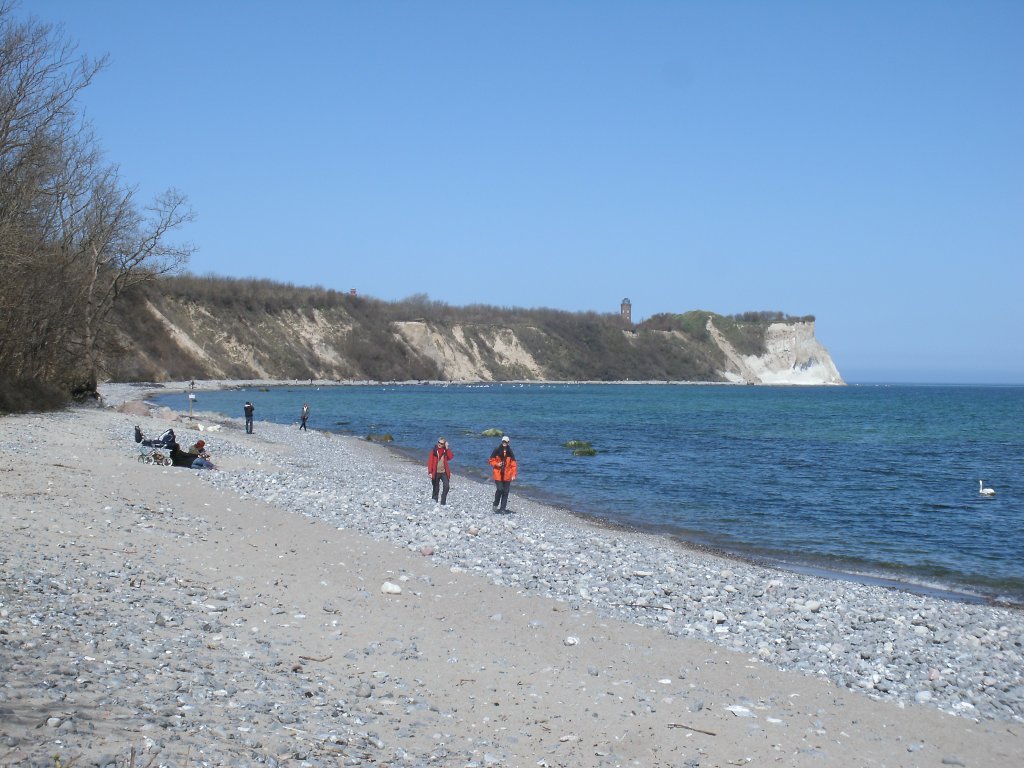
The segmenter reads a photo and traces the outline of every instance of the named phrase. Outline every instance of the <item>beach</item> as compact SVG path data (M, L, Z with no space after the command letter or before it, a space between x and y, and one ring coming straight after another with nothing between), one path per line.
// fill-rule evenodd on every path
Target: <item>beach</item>
M354 438L257 422L254 435L245 434L241 420L199 413L193 417L142 407L143 387L105 387L104 406L0 418L3 577L0 590L0 765L79 765L698 766L763 765L1006 766L1024 754L1024 618L1018 609L964 603L774 570L718 557L651 535L601 526L512 494L512 515L491 514L492 486L460 479L457 455L448 506L432 503L425 466L409 463L380 446ZM172 425L183 446L205 438L218 470L198 471L140 463L132 434L136 423L151 437Z

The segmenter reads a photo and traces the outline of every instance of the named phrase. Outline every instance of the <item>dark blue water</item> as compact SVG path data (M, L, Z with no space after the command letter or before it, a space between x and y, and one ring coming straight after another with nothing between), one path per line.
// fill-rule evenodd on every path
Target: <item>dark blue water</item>
M773 564L890 580L912 587L932 587L1021 604L1024 596L1024 387L862 386L827 388L649 385L398 385L247 389L199 394L196 408L240 418L243 401L253 400L258 420L297 424L302 401L312 404L310 427L357 435L391 433L396 448L424 460L438 436L446 436L454 450L454 473L487 478L487 459L497 440L479 434L492 427L510 433L521 472L512 493L525 493L607 521L642 528ZM570 440L588 440L599 454L575 457L563 444ZM161 403L187 411L185 394L160 397ZM488 493L455 485L453 491L480 494L482 511L489 511ZM980 497L978 479L997 490L995 499Z

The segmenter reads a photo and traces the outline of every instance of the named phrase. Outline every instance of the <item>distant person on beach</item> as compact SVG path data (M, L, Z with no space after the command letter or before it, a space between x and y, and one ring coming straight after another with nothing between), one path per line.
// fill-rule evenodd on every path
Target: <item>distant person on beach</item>
M496 489L492 506L492 512L506 512L511 482L516 479L517 471L517 463L513 452L510 446L510 437L506 435L502 437L500 445L492 451L489 462L492 468L492 476L496 485Z
M432 499L438 502L440 493L440 504L445 506L450 484L450 470L449 463L453 455L444 437L438 439L437 443L430 453L427 466L432 485Z
M170 456L173 466L200 469L215 469L214 465L209 460L209 454L205 452L205 445L203 441L199 441L187 451L182 449L180 445L176 441L171 447L169 451Z
M214 469L215 467L210 459L210 455L205 446L205 441L200 439L189 448L188 454L196 456L191 465L191 468L200 469Z
M251 434L253 433L253 422L254 406L250 401L246 401L243 408L245 420L246 433Z
M301 412L300 417L301 419L300 430L307 430L307 421L309 417L310 412L310 408L308 403L304 403Z

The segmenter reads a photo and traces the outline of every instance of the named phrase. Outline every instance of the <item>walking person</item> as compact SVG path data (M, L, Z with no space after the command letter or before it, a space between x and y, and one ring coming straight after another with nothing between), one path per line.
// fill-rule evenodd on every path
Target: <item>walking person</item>
M449 463L454 456L444 437L438 439L428 458L427 468L432 484L432 498L435 502L439 500L439 489L440 491L440 504L445 505L449 490L451 473Z
M246 401L243 408L245 419L245 423L246 433L253 434L253 422L254 406L250 401Z
M506 512L508 498L511 482L516 479L517 471L517 463L513 452L510 446L510 439L509 435L504 435L499 446L492 451L489 462L492 468L492 476L496 485L496 489L492 506L492 512Z
M300 417L301 419L300 430L304 430L308 431L306 426L307 422L310 412L310 408L308 403L304 403L301 412Z

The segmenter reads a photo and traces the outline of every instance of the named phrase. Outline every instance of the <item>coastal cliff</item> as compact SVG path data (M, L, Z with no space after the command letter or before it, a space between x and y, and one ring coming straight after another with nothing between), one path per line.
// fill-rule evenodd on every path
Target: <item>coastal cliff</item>
M827 350L814 335L814 322L772 323L767 325L764 336L765 352L761 355L743 355L737 352L726 338L714 326L713 319L709 317L707 323L708 330L725 356L728 364L721 373L728 380L736 383L806 385L836 385L845 383Z
M813 318L789 318L777 313L750 313L749 317L725 316L705 311L658 315L635 325L616 315L476 306L458 308L420 298L391 303L365 297L251 281L229 281L197 289L195 280L166 281L133 297L116 310L116 341L107 352L105 364L110 379L125 381L160 381L190 379L255 379L507 381L681 381L754 384L832 385L844 383L827 349L815 338Z

